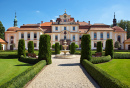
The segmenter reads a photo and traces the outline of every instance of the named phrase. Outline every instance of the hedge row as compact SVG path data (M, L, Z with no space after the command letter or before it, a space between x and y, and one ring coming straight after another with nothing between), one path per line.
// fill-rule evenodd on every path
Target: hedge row
M18 58L18 55L16 54L12 54L8 55L6 54L2 54L1 56L0 54L0 58L5 59L9 59Z
M84 59L82 62L82 64L87 71L95 80L101 87L102 88L128 88L128 86L121 82L119 80L114 78L108 74L104 71L100 69L90 62L88 60Z
M107 62L111 60L111 56L109 54L108 56L96 57L92 57L91 63L92 62L93 64L104 63L102 62Z
M39 62L26 70L17 76L13 78L13 79L0 86L0 88L23 88L25 84L31 80L35 77L36 74L37 76L37 72L38 74L45 65L46 65L46 61L44 60L43 60Z
M130 54L126 53L127 54L115 53L114 54L114 59L130 59Z
M21 62L32 64L37 64L35 63L39 62L39 59L28 57L21 56L18 60Z

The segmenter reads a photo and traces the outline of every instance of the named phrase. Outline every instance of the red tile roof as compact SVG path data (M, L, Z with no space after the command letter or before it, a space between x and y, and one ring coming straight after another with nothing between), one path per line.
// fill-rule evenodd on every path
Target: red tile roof
M0 38L0 43L6 43L6 41L4 41L4 40Z
M80 25L90 25L88 23L84 22L79 22Z
M102 27L98 28L94 27L95 28L90 28L90 31L93 30L91 31L95 30L100 31L98 30L103 31L113 31L113 29L111 28L100 28Z
M115 30L115 32L125 32L121 27L115 26L111 28Z
M126 40L124 41L126 42L130 42L130 38Z
M15 31L20 28L17 27L11 27L6 30L8 31Z
M51 26L52 22L44 22L46 23L42 23L41 26Z
M37 28L20 28L16 30L18 31L43 31L43 29L39 27Z

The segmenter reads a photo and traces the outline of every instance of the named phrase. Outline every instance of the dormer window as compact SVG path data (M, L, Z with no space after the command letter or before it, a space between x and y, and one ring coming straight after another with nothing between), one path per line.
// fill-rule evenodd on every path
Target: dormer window
M64 27L64 30L66 30L66 27Z
M58 27L55 27L56 32L58 29Z

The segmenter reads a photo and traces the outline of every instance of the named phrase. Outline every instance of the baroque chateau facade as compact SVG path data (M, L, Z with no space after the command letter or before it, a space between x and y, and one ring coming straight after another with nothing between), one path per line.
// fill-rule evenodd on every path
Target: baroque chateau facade
M41 23L35 24L23 24L23 25L19 27L21 28L17 27L17 23L16 14L15 15L14 23L14 27L9 27L5 33L5 41L7 41L7 44L5 48L7 50L18 49L18 43L19 39L24 39L25 41L25 46L26 50L28 47L28 43L29 41L33 41L34 43L34 49L39 49L39 43L40 35L42 34L46 34L50 35L51 39L51 45L56 44L54 43L59 42L61 46L62 44L63 46L63 41L66 39L68 45L69 45L73 42L75 42L78 46L79 44L79 49L81 46L81 38L83 34L90 34L91 38L91 49L96 49L96 45L98 41L102 41L102 45L104 50L105 48L105 44L107 39L113 39L113 43L116 43L114 42L119 41L121 45L121 49L125 49L128 50L129 46L129 44L125 43L126 37L126 31L125 31L120 27L116 26L116 22L115 15L114 16L113 23L113 27L108 26L110 25L100 24L90 24L90 21L87 22L89 23L82 21L84 22L75 21L75 19L66 13L66 10L65 13L63 15L59 15L59 18L56 19L56 22L53 22L51 19L50 22L45 22L41 21Z

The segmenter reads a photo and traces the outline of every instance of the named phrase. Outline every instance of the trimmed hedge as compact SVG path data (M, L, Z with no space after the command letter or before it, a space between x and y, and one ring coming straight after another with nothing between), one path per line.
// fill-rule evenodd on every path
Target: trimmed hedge
M93 64L104 63L102 62L107 62L111 60L111 56L109 54L108 56L96 57L92 57L91 63L92 62Z
M51 46L50 39L50 35L44 34L42 35L40 35L39 48L38 59L41 60L46 60L47 65L48 64L51 64L52 63L51 58L51 48L50 50Z
M114 53L114 59L130 59L130 54L126 53L127 54L118 53Z
M75 54L76 49L75 48L75 42L72 42L71 45L70 50L70 54Z
M9 59L18 58L18 55L16 54L9 54L11 55L7 54L2 54L4 55L0 55L0 59Z
M100 41L98 42L97 43L97 52L102 52L102 42Z
M55 44L53 44L52 47L53 48L55 49Z
M112 59L114 57L114 53L113 44L113 40L111 39L107 39L106 43L105 52L105 56L106 56L110 55Z
M34 45L33 41L29 41L28 44L28 53L34 53Z
M60 46L60 50L62 50L63 49L61 44Z
M43 60L39 62L26 70L20 74L9 81L4 84L0 86L0 88L23 88L25 84L31 80L36 76L34 75L37 75L46 64L46 62L47 61Z
M59 42L56 42L55 45L55 54L60 54L60 47Z
M25 43L24 39L20 39L18 43L18 57L20 57L22 55L26 56L25 49Z
M93 64L87 60L85 58L82 62L82 64L86 70L96 81L101 87L102 88L128 88L128 86L121 82L117 79L116 79L108 74L104 71L97 67Z
M28 57L21 56L21 57L17 59L21 62L32 64L37 64L35 63L39 62L39 59Z
M80 63L81 63L83 59L87 59L87 60L91 61L92 56L91 51L91 42L90 35L88 34L84 34L81 39L81 54Z

